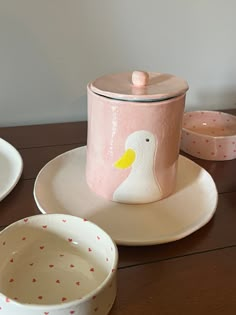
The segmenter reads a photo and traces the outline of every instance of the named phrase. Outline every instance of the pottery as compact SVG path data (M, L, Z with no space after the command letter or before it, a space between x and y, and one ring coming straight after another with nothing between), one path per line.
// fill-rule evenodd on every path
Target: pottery
M111 239L102 229L90 222L80 218L62 214L50 214L48 215L38 215L23 219L11 225L0 233L0 308L1 314L11 315L15 314L24 315L32 314L41 315L67 315L71 314L94 315L106 315L112 307L116 294L117 248Z
M97 79L88 85L88 127L86 173L86 181L92 191L106 199L118 202L132 204L139 204L153 202L164 198L173 193L176 185L177 163L179 152L180 138L185 101L185 94L188 89L187 81L168 74L154 73L139 71L110 75L106 75Z
M191 155L202 159L219 161L236 159L236 116L221 112L213 111L194 111L184 113L181 141L181 149L185 152Z
M4 199L14 188L18 182L21 176L23 169L23 162L22 158L20 154L17 150L16 148L6 141L4 139L0 138L0 166L1 164L0 171L0 201Z
M35 181L34 190L34 195L35 201L39 209L43 213L67 213L76 216L85 217L99 226L110 235L115 242L120 245L137 246L152 245L174 241L187 236L196 231L206 224L211 219L215 212L218 198L218 193L214 181L208 172L203 168L189 159L180 155L178 159L178 165L177 182L175 192L170 196L162 200L152 203L135 205L113 202L99 196L90 189L86 183L85 173L86 155L86 147L80 147L61 154L53 159L44 166L39 173Z

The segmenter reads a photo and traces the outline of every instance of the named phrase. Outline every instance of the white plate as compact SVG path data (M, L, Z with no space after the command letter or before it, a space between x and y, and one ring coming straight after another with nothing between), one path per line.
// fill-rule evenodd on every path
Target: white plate
M178 175L176 192L166 199L157 202L141 205L132 205L117 203L103 199L91 191L87 185L85 177L86 147L82 147L67 152L57 157L51 161L41 170L36 179L34 189L34 195L37 205L42 213L64 213L87 218L101 227L109 234L117 244L124 245L149 245L170 242L184 237L197 230L208 222L212 217L216 209L218 196L215 184L208 172L192 161L182 156L179 156Z
M0 201L6 197L12 190L15 186L19 180L22 173L23 167L23 162L21 157L19 153L12 145L1 138L0 139Z

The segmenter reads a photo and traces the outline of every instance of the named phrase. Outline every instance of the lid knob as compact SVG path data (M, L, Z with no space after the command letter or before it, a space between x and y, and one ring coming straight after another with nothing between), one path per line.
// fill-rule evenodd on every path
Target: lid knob
M140 87L145 86L147 85L149 80L149 76L147 72L141 71L133 71L132 76L132 84L135 86Z

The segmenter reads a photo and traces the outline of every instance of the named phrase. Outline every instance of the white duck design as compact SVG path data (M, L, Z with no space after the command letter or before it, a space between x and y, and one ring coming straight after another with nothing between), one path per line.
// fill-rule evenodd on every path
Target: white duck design
M162 195L160 186L155 177L154 168L154 159L157 148L157 142L154 136L150 131L140 130L129 135L126 141L125 146L126 151L122 157L117 161L115 162L114 167L122 169L132 166L131 171L127 178L120 184L113 194L113 201L125 203L130 203L135 204L152 202L161 199Z

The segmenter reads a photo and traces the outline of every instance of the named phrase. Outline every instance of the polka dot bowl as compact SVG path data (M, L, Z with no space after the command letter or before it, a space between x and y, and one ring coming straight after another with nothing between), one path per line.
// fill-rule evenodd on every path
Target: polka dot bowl
M181 150L191 155L202 159L218 161L229 160L236 158L236 116L221 112L213 111L195 111L191 112L185 112L183 120L183 124L181 140Z
M116 272L118 256L116 246L109 236L100 228L87 220L68 215L54 214L38 215L23 219L12 224L0 233L0 314L13 315L27 315L31 314L38 315L105 315L110 311L116 295Z

